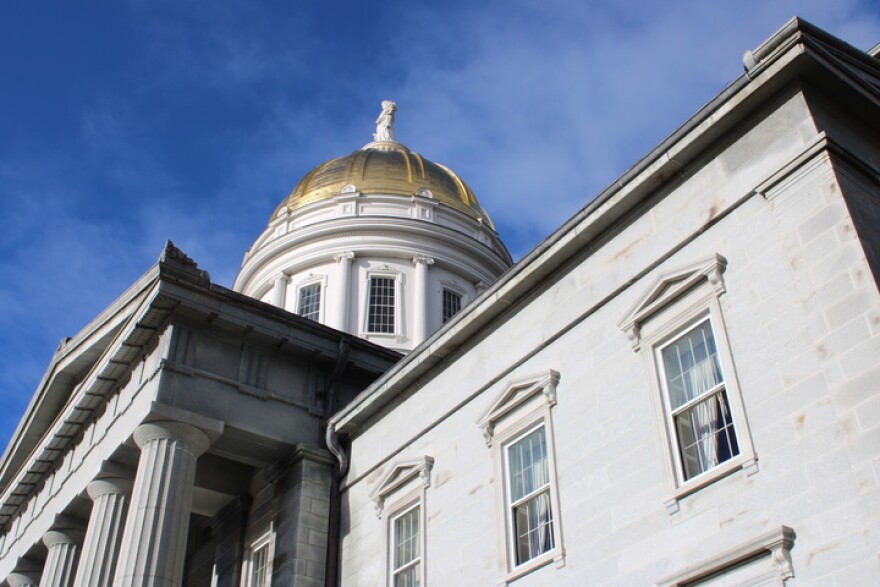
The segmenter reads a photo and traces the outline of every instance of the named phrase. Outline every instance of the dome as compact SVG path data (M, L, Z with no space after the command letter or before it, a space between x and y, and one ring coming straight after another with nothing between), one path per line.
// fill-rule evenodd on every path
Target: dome
M418 195L428 197L494 229L491 219L479 204L472 190L453 171L442 165L430 161L395 140L370 142L354 153L327 161L306 174L275 211L273 219L283 208L291 212L308 205L335 197L342 193L383 194L411 197Z
M265 228L246 253L232 289L326 325L398 351L407 352L417 347L512 265L510 255L471 189L449 168L427 160L394 139L395 103L386 99L378 116L373 141L351 154L325 162L306 174L278 207Z

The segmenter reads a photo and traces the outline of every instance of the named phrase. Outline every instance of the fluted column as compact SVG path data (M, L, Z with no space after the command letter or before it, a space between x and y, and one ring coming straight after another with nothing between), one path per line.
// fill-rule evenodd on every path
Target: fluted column
M286 304L287 290L287 286L290 280L290 277L283 273L275 278L273 286L273 300L272 304L283 309L285 308Z
M157 422L140 425L134 432L134 440L141 450L129 511L126 522L114 584L117 587L169 587L182 585L188 526L189 522L197 457L209 447L210 439L203 431L190 425L176 422Z
M415 266L414 301L413 328L413 341L416 346L424 341L427 335L427 300L428 266L434 264L434 259L423 255L418 255L412 259Z
M48 549L48 553L39 584L40 587L68 587L72 585L75 574L79 548L78 544L82 538L82 532L78 530L65 529L61 530L51 530L43 536L43 541Z
M127 496L131 488L131 480L114 478L91 481L87 488L88 495L94 501L74 583L75 587L108 587L112 584L128 506Z
M334 322L329 325L339 330L348 331L349 327L349 316L351 271L352 261L356 255L352 252L348 251L335 255L335 259L338 264L338 271L336 297L335 318Z

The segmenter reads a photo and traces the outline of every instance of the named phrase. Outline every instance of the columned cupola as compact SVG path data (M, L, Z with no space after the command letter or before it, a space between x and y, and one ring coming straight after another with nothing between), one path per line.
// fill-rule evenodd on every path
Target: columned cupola
M268 225L246 254L234 286L235 290L390 348L405 351L413 349L458 312L511 265L511 257L470 187L453 171L414 152L394 139L395 103L384 100L372 141L349 155L327 161L306 174L273 213Z

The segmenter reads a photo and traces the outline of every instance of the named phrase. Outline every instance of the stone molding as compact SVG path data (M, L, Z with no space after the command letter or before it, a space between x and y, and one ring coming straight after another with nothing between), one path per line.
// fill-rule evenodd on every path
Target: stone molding
M42 540L46 547L50 549L55 546L61 544L78 544L82 539L84 533L78 529L54 529L44 533Z
M627 311L617 324L626 334L632 345L634 351L639 351L641 343L641 325L651 317L705 280L711 284L717 297L726 292L723 275L728 261L717 253L713 256L662 272L654 278L644 292Z
M38 572L28 571L22 571L20 572L16 571L7 576L6 581L11 587L38 587L40 580L40 575Z
M413 256L412 260L414 265L424 264L425 265L432 265L435 263L435 259L429 256L421 254Z
M434 459L426 455L419 459L395 462L390 470L382 477L377 486L370 494L370 498L373 502L377 517L381 517L383 512L386 498L413 479L419 477L422 489L430 487L431 483L431 473L434 463Z
M87 487L87 492L89 496L93 501L105 495L111 494L130 495L133 483L132 479L120 478L105 478L103 479L97 479L89 483Z
M543 394L545 404L549 407L556 405L556 389L561 375L556 371L548 368L548 370L532 375L516 379L508 383L492 402L477 421L477 425L481 428L487 446L491 447L496 423L516 409L540 394Z
M135 442L142 450L147 443L157 440L171 440L179 442L186 446L195 458L205 452L211 443L211 439L206 433L192 425L176 422L152 422L143 424L136 429L133 436Z
M776 529L730 548L714 556L689 566L685 569L673 575L665 577L655 583L656 587L685 587L693 582L729 568L765 553L772 557L773 563L779 574L779 580L783 582L794 577L794 573L790 551L794 544L795 532L791 527L781 526Z

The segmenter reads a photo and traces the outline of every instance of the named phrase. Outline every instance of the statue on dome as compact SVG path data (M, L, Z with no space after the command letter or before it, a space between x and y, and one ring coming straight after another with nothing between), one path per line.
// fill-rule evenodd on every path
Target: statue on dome
M374 141L381 142L394 141L394 115L397 109L396 103L389 100L382 100L382 110L376 121L376 131L374 134Z

